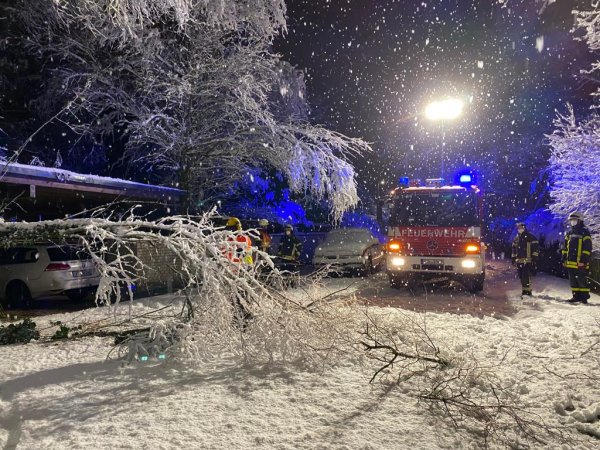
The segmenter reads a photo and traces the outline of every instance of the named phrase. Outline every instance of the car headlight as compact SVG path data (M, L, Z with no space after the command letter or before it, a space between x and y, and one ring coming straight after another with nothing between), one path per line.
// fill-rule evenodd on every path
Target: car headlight
M405 259L400 257L396 257L392 258L392 265L397 267L406 265L405 264Z
M463 268L475 268L476 266L476 262L473 260L465 259L467 260L462 260L461 264Z

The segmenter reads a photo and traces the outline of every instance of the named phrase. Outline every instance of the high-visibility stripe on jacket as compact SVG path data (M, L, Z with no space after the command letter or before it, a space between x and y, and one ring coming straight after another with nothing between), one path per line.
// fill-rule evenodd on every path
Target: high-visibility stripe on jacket
M517 234L512 244L512 258L518 263L531 263L537 261L539 254L539 242L532 234L525 230L523 233Z
M292 234L293 235L284 235L281 240L279 245L278 254L281 258L291 260L296 260L300 257L302 250L302 244L296 236Z
M563 261L566 268L578 268L578 264L583 264L585 268L589 268L592 249L592 241L589 230L581 223L580 223L566 233L564 248L562 249Z
M227 259L228 259L232 262L237 263L243 262L247 264L252 264L253 262L251 252L252 244L251 239L247 236L241 235L233 236L227 236L227 246L224 253Z

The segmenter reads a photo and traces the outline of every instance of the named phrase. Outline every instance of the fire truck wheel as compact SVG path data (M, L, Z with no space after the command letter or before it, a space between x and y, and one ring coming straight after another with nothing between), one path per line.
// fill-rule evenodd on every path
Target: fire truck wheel
M480 275L469 277L464 279L463 283L466 289L471 293L475 293L479 292L483 290L484 282L484 276Z
M388 274L389 282L391 287L395 289L398 289L402 287L406 286L406 279L403 278L405 277L401 277L396 275Z

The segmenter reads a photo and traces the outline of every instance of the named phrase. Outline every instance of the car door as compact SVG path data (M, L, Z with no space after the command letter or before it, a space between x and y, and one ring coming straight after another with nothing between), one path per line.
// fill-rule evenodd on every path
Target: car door
M15 247L0 251L0 257L1 271L0 278L0 288L2 291L3 296L7 285L11 280L21 280L30 288L31 281L39 278L39 274L36 275L35 264L38 258L38 250L34 247Z
M14 270L9 263L11 262L10 251L13 249L0 249L0 297L4 297L6 286L11 278Z

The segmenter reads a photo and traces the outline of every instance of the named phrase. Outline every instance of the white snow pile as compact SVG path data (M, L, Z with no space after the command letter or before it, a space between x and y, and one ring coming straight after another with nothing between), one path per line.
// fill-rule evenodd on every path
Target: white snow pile
M430 369L430 375L410 373L424 364L410 362L393 366L369 385L369 381L382 363L349 355L321 368L298 363L263 365L224 355L192 368L172 359L129 363L114 357L113 337L88 337L52 342L44 339L29 344L0 347L0 445L6 449L85 448L239 449L258 448L299 449L326 448L350 449L459 448L505 448L506 442L486 439L486 430L477 426L480 414L496 416L501 435L512 436L512 448L597 448L600 443L600 297L593 294L589 305L568 305L555 300L570 297L566 281L541 274L535 286L545 286L531 302L521 302L515 289L507 294L520 312L510 318L500 319L438 313L413 313L394 308L369 308L367 314L404 327L409 324L424 331L438 352L436 356L453 361L444 371ZM57 320L72 327L82 324L117 322L130 316L128 306L122 304L107 316L107 308L93 308L79 312L48 316L35 320L45 337L55 332ZM508 428L499 408L489 410L457 404L495 398L523 422L519 425L535 432L539 442ZM132 313L135 318L171 304L172 296L133 301ZM388 339L379 334L381 342L396 342L399 350L421 349L419 342L399 342L409 335L390 331ZM423 393L436 393L453 393L457 396L444 406L426 399ZM352 292L343 290L343 280L329 280L327 294L352 296ZM453 424L446 413L459 411ZM443 377L444 372L457 375L456 380ZM302 297L302 288L292 294L297 300ZM493 390L484 380L495 380Z

